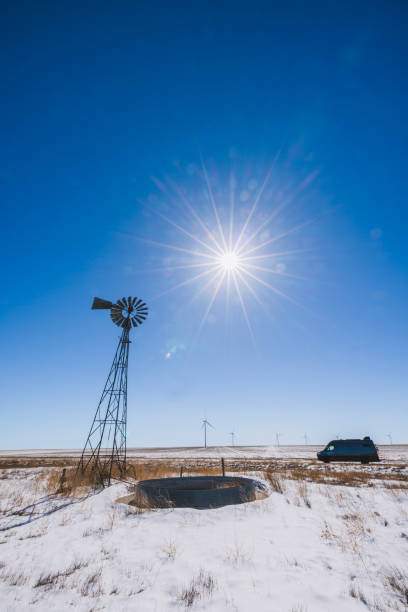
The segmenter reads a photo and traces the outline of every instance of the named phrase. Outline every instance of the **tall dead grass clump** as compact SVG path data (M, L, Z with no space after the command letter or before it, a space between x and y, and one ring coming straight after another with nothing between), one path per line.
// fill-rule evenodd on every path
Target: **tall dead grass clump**
M108 469L101 472L90 467L83 471L76 467L60 470L54 470L44 473L43 477L44 483L44 490L50 495L63 494L61 495L70 496L83 491L88 491L91 489L101 488L108 479L109 475ZM115 478L119 476L119 469L114 465L112 472L111 478Z
M88 575L81 587L81 596L86 597L90 596L93 597L98 597L104 594L104 592L101 584L101 580L102 568L99 569Z
M174 469L169 464L162 462L146 462L140 465L136 463L127 461L126 470L121 471L118 465L114 464L111 471L109 465L103 466L98 466L98 469L94 469L94 464L91 464L82 470L77 467L64 467L62 470L54 469L50 471L43 472L39 477L40 482L47 493L51 495L60 494L71 495L82 489L87 490L101 488L109 479L129 482L162 477L173 475Z
M136 486L134 490L134 498L128 503L141 511L146 511L155 509L160 508L172 508L174 504L167 496L155 493L151 499L145 491L141 490Z
M400 569L394 567L389 570L385 575L385 584L390 588L400 601L403 604L408 607L408 574Z
M186 606L184 607L190 607L200 599L206 597L210 597L216 587L216 582L213 576L201 569L198 575L191 581L189 585L183 588L178 596L178 600Z
M201 594L193 581L189 586L183 588L181 592L178 597L178 600L186 606L184 607L191 607L196 601L201 598Z
M365 605L367 606L368 605L367 598L360 587L356 584L352 582L349 589L349 596L360 601Z
M278 493L283 494L286 490L285 484L283 482L281 478L277 473L270 470L268 470L264 472L264 477L272 489L273 490Z
M311 502L309 496L309 491L306 483L304 482L299 482L298 487L298 492L299 496L303 502L306 507L310 508L312 507Z
M7 581L10 586L21 586L27 583L28 579L29 578L25 575L21 573L17 573L13 574L9 574L2 576L3 581Z
M161 551L166 559L171 560L173 561L176 557L177 552L177 548L176 544L173 540L169 539L164 546Z

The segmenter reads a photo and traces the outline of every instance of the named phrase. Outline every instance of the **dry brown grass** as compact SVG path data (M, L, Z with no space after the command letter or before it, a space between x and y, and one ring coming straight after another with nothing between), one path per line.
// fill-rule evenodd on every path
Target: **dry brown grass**
M0 469L19 469L36 468L67 467L76 465L77 459L70 457L26 457L23 456L19 457L0 457Z
M85 562L75 561L73 564L64 570L59 571L52 573L45 574L43 573L34 584L32 588L38 588L42 587L46 590L50 590L53 586L58 584L59 588L63 588L65 583L65 579L70 576L83 567L89 565Z
M177 551L177 547L175 541L171 539L166 542L165 546L161 549L161 551L166 559L171 560L173 561L176 557Z
M83 583L81 589L81 596L86 597L90 596L93 597L98 597L104 594L101 583L101 578L102 570L101 568L88 575L88 576Z
M398 568L391 568L385 576L385 583L388 587L396 596L403 605L408 607L408 576L407 572L402 570Z
M271 470L264 471L264 477L272 489L274 491L278 493L283 494L286 488L284 484L280 475L275 472Z
M54 495L61 494L65 496L75 495L77 493L87 492L91 489L101 488L102 484L108 481L109 473L107 468L101 472L93 469L90 465L84 472L76 467L64 468L60 470L55 469L43 471L36 479L42 484L43 491L50 495ZM124 480L128 478L134 478L134 471L131 465L125 474L122 474L117 466L113 465L111 476L112 480Z
M353 583L350 585L349 594L351 597L360 601L365 605L367 606L368 605L367 600L367 598L359 586L359 585Z
M21 586L27 583L28 579L29 578L25 575L21 573L16 573L12 574L7 574L2 576L2 579L7 582L11 586Z
M361 550L361 542L364 537L370 533L370 529L367 525L365 520L362 515L355 513L353 514L347 514L343 515L344 525L342 529L336 533L326 520L324 521L321 533L321 537L326 540L336 543L343 551L351 551L357 553Z
M325 466L316 461L303 462L298 464L294 462L282 461L271 463L269 470L273 470L275 474L280 475L286 479L320 484L357 487L375 487L378 481L388 488L393 489L408 489L408 477L405 471L404 465L394 467L392 472L385 466L380 465L370 466L362 466L358 468L354 464L346 468L342 463L341 467L337 466Z
M187 607L191 607L193 605L200 599L206 597L210 597L216 587L216 582L213 576L201 569L197 577L192 580L188 586L182 589L177 599Z
M400 492L408 491L408 476L403 463L376 463L365 466L353 464L341 464L325 465L316 460L292 459L283 458L274 460L229 458L225 462L226 473L263 473L275 491L274 485L269 479L269 473L274 481L280 480L283 489L285 480L292 480L318 484L358 487L373 487L380 483L391 492L396 489ZM178 476L182 467L184 476L203 475L222 475L221 460L208 458L186 459L169 458L157 459L139 459L130 457L127 461L127 468L125 476L115 469L112 475L114 479L132 481ZM76 490L81 487L92 487L99 486L97 480L90 472L80 476L75 475L77 459L70 457L16 457L10 458L0 457L0 468L14 469L40 467L45 468L49 475L47 489L51 494L59 490L62 468L66 468L66 477L65 490L69 494L71 490ZM2 474L8 478L11 472ZM61 468L56 470L51 468Z
M100 479L94 472L90 470L83 472L74 467L63 470L48 470L39 475L39 479L43 484L43 489L46 494L51 495L61 494L65 496L69 496L74 495L79 492L83 492L100 486Z
M182 603L187 607L192 606L197 600L201 598L201 594L193 581L189 586L183 588L181 592L178 597L178 601Z
M225 560L235 566L237 566L251 562L252 558L251 552L246 549L241 543L236 542L231 547L226 549Z
M306 507L311 508L311 502L309 496L309 491L306 482L299 482L298 487L298 493L300 498Z

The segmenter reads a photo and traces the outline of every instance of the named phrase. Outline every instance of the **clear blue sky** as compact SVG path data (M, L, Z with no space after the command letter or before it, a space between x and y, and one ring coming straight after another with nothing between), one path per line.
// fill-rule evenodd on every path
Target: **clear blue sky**
M390 431L395 442L408 442L407 378L407 278L408 260L407 231L407 4L403 2L218 2L3 2L0 22L3 72L1 172L1 410L0 448L78 447L83 445L119 336L106 313L90 311L93 296L112 299L130 295L142 296L151 307L148 322L133 333L129 371L129 445L195 445L201 443L200 421L204 415L216 426L209 443L227 444L232 428L241 444L270 444L280 431L282 443L301 443L305 431L311 442L324 443L335 436L371 435L382 444ZM203 190L199 156L205 160L224 223L226 217L230 171L236 172L237 216L242 220L277 151L282 152L252 221L255 226L275 208L283 192L293 199L267 230L273 235L321 215L278 243L284 250L314 249L276 260L281 270L308 280L275 277L267 280L302 304L300 308L258 284L265 311L246 290L244 297L255 336L254 347L236 295L231 301L229 325L225 318L225 300L220 292L199 337L197 331L211 293L206 289L190 304L199 282L157 298L161 293L189 277L191 271L154 271L160 267L188 264L188 253L161 248L137 238L193 248L190 238L151 212L150 207L197 231L176 197L159 188L176 180L209 224L215 224ZM295 190L308 177L316 177L303 189Z

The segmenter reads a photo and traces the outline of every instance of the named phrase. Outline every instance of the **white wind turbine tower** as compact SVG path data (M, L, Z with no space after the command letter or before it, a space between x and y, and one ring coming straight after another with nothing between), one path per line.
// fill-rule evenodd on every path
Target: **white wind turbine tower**
M306 433L305 433L303 437L304 437L305 443L305 445L308 445L308 437Z
M280 444L280 435L282 434L276 433L276 444L279 448Z
M392 439L392 437L390 433L388 434L387 435L387 436L390 442L390 446L391 445L393 444Z
M202 422L202 428L204 428L204 446L206 449L207 445L207 426L211 427L211 428L215 429L209 421L205 418Z
M231 445L234 446L234 440L235 434L234 432L230 432L230 434L229 434L231 437Z

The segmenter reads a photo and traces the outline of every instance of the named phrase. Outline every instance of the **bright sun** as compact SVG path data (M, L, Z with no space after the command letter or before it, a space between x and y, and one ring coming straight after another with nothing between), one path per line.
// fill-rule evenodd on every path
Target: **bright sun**
M251 323L245 301L247 292L260 305L267 310L267 306L263 302L256 289L258 285L297 305L297 302L269 280L270 275L277 277L299 278L285 271L281 258L306 252L310 249L303 249L275 250L272 245L314 221L314 218L296 224L284 231L281 224L274 228L272 222L282 209L290 203L297 193L309 184L318 175L314 171L296 188L293 194L279 196L277 205L264 212L256 224L255 213L271 175L272 167L266 172L263 182L253 187L258 190L250 195L244 211L236 210L235 180L232 173L230 183L230 203L229 208L224 204L222 217L219 212L206 168L202 162L202 177L206 185L206 194L209 206L205 210L205 216L201 217L182 189L172 182L172 190L162 185L161 189L165 192L174 190L182 210L193 218L192 225L182 225L147 203L146 207L195 243L194 248L177 244L168 244L151 240L145 241L151 244L182 253L184 258L174 265L166 265L164 271L169 272L183 270L197 270L192 275L164 291L161 296L185 286L200 281L192 300L206 290L211 294L197 332L197 336L205 323L219 293L225 288L226 316L229 312L231 294L237 297L250 334L254 341ZM238 221L244 212L247 218ZM208 214L211 207L214 217Z
M231 272L237 268L240 262L240 258L236 252L232 251L224 251L219 257L219 262L222 268L227 272Z

